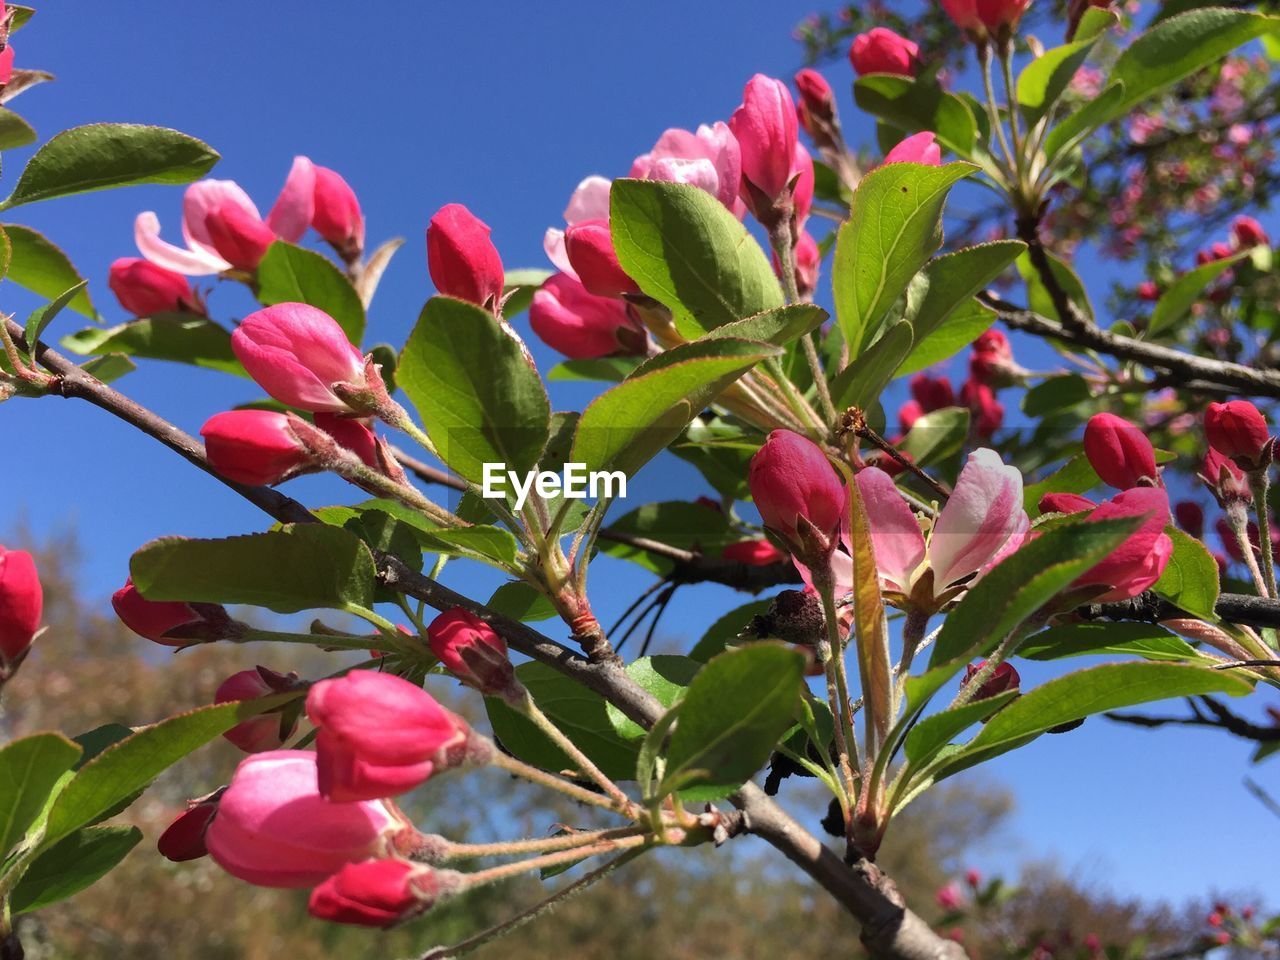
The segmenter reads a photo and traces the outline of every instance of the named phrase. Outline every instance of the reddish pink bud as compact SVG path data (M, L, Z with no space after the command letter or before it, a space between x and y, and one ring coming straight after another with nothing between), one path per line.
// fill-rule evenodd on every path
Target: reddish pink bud
M8 84L12 78L14 67L15 52L11 43L6 43L4 49L0 51L0 89Z
M1252 495L1247 478L1244 473L1236 464L1213 448L1206 453L1199 475L1222 505L1252 502Z
M981 886L982 880L982 875L977 869L971 868L966 871L965 879L970 888L975 889Z
M1242 215L1237 217L1231 225L1231 232L1237 248L1247 248L1255 246L1270 246L1270 241L1267 232L1257 220L1251 217Z
M719 513L723 512L721 503L718 501L706 496L699 496L694 502L698 505Z
M580 282L562 272L549 278L534 295L529 310L530 325L538 336L552 348L573 359L588 359L615 354L638 355L644 352L647 335L625 302L612 298L592 295Z
M442 871L401 859L372 859L347 865L316 887L311 893L308 908L313 917L331 922L374 927L387 927L429 909L436 901L459 887L462 877L452 871Z
M962 386L960 394L961 403L969 407L972 418L972 429L979 438L988 439L999 429L1003 422L1004 408L997 400L994 392L989 385L969 378Z
M1031 0L976 0L978 14L987 30L994 35L1004 29L1013 30L1030 5Z
M919 48L917 44L887 28L877 27L855 37L849 50L849 59L855 71L860 75L880 73L914 77L920 70Z
M379 468L376 435L365 419L328 413L316 413L314 419L315 425L335 440L342 447L357 455L365 465L375 469Z
M354 191L341 175L330 169L315 165L314 206L310 225L346 260L351 261L359 258L363 250L365 235L365 222L358 199Z
M1206 918L1206 923L1210 926L1215 927L1221 927L1223 923L1223 918L1221 914L1215 911L1210 913Z
M751 566L765 566L784 561L787 556L765 538L742 541L724 547L721 556L726 560Z
M1041 513L1053 513L1072 514L1089 511L1095 508L1097 504L1081 495L1070 493L1047 493L1041 497L1038 505Z
M43 593L34 561L30 553L20 550L9 550L0 545L0 668L13 663L28 650L40 625L43 609Z
M517 695L522 688L516 682L506 643L484 620L462 608L454 608L438 615L428 627L428 643L431 650L449 671L463 682L487 695Z
M333 389L335 383L346 383L359 387L365 383L365 365L363 355L350 342L339 324L325 312L302 303L282 303L255 312L244 318L232 335L233 351L252 378L272 397L287 405L313 412L348 413L350 408Z
M937 903L942 909L950 911L956 910L962 903L961 893L955 884L947 884L938 890L935 897Z
M1144 281L1135 288L1135 292L1139 299L1149 302L1154 302L1158 300L1161 294L1159 287L1154 282L1148 281Z
M823 451L811 441L790 430L774 430L750 462L748 481L752 496L765 524L787 543L791 552L808 565L824 562L836 545L841 524L848 506L848 493Z
M935 133L925 131L906 138L896 145L885 157L882 165L904 162L909 162L932 166L941 166L941 148L937 145Z
M1224 946L1230 944L1232 941L1232 935L1227 931L1223 930L1214 935L1213 940L1218 944Z
M297 673L281 674L259 665L254 669L237 672L226 679L216 690L214 702L218 704L228 702L250 700L288 691L297 688ZM278 712L270 712L242 722L224 733L223 737L246 753L258 753L280 748L296 729L296 714L291 714L287 726Z
M186 277L140 258L118 258L110 266L108 284L122 306L134 316L144 317L159 313L185 311L203 313Z
M983 21L978 13L978 0L941 0L942 7L959 29L972 33L985 34L985 27Z
M770 202L775 202L784 195L790 181L798 134L796 109L788 88L782 81L756 73L744 88L743 101L730 118L729 126L740 147L743 179ZM744 200L752 204L751 198L744 195Z
M1021 381L1025 374L1023 369L1015 360L1012 349L1007 337L1000 330L988 329L973 342L970 360L970 373L973 378L996 389L1017 384Z
M1144 432L1133 424L1113 414L1104 412L1092 416L1085 428L1083 444L1086 455L1094 470L1105 484L1123 490L1145 484L1158 486L1160 482L1152 445Z
M1192 537L1201 538L1204 533L1204 512L1200 505L1192 501L1181 501L1174 505L1174 515L1179 526Z
M1241 911L1241 917L1247 921L1252 920L1256 912L1255 908L1252 906L1244 906Z
M218 803L218 811L204 834L212 858L231 875L259 886L297 888L319 884L347 864L385 855L414 834L411 828L380 800L336 803L325 799L317 790L317 755L308 751L282 750L252 755L241 762Z
M1262 467L1270 458L1269 444L1271 439L1266 421L1261 412L1250 401L1238 400L1225 403L1210 402L1204 416L1204 425L1207 440L1213 449L1247 469Z
M794 153L793 162L790 173L793 181L792 200L793 214L797 225L802 228L810 213L815 187L815 177L813 160L806 147L797 141Z
M205 226L210 242L218 255L235 268L247 271L255 271L271 244L277 239L273 230L253 213L236 202L228 200L212 208L206 216Z
M909 388L913 398L924 412L930 412L952 406L956 403L955 393L949 379L944 376L932 377L922 372L913 377L909 383Z
M915 424L926 412L919 401L913 399L905 402L898 411L898 421L901 430L904 434L913 428Z
M797 115L800 125L812 136L823 126L831 124L835 116L834 95L829 84L818 71L808 68L804 68L796 73L794 81L800 96L800 102L797 108Z
M167 859L174 862L185 862L201 858L209 854L204 840L207 829L217 811L217 799L193 803L166 828L157 842L158 851Z
M287 416L274 411L246 409L227 411L214 415L205 422L200 432L205 441L206 455L212 466L223 476L236 482L253 486L274 484L284 481L310 465L310 455L290 428Z
M1083 944L1088 951L1096 953L1102 949L1102 943L1100 937L1095 933L1088 933L1084 939Z
M233 636L238 628L221 605L214 604L146 600L135 587L130 576L124 586L113 594L112 605L119 619L131 630L142 637L167 646L184 647L196 643L212 641Z
M577 222L569 226L565 232L566 253L573 268L583 286L592 294L605 297L616 297L625 294L637 294L641 292L639 286L626 273L621 266L612 243L609 222L601 218Z
M801 298L811 298L817 288L822 256L819 245L810 233L802 231L797 242L794 252L797 287Z
M1014 667L1006 662L999 663L989 678L981 684L972 699L977 700L989 698L1009 690L1018 690L1020 683L1020 676ZM965 675L961 682L962 687L968 684L973 677L985 666L986 660L967 666Z
M1170 519L1168 498L1164 488L1136 487L1124 491L1097 507L1088 516L1089 522L1126 517L1144 517L1140 527L1106 558L1075 581L1075 586L1104 585L1112 588L1096 601L1107 602L1131 598L1153 585L1161 576L1173 551L1173 542L1164 530Z
M319 730L317 739L319 790L327 798L338 803L394 796L415 788L437 771L458 765L464 758L469 729L464 721L438 704L424 689L393 675L357 670L337 679L321 681L311 688L306 701L307 715Z
M427 249L429 273L438 291L442 294L483 306L492 306L501 300L505 274L500 256L490 237L490 228L461 204L452 203L444 206L432 217L427 230Z

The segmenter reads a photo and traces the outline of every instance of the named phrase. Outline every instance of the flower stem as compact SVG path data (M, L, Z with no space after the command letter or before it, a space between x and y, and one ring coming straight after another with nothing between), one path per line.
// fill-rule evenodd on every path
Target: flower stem
M1230 507L1226 511L1228 524L1236 540L1246 565L1261 596L1270 598L1271 592L1259 566L1248 535L1247 517L1242 506ZM1260 517L1266 507L1265 502L1259 512Z
M567 754L580 771L594 781L606 795L613 799L630 816L634 811L634 805L628 796L558 728L536 704L526 691L522 701L515 707L563 751Z
M1014 83L1012 73L1012 44L1002 45L999 53L1006 95L1007 110L1011 129L1015 171L1020 189L1025 162Z
M569 864L594 856L619 850L634 849L654 842L651 837L646 833L614 840L601 841L574 849L556 852L467 874L468 887L472 888L498 881L530 871Z
M778 262L787 303L799 303L800 299L795 274L795 258L794 253L796 239L790 217L783 217L769 233L772 247ZM811 333L807 333L799 338L811 372L821 409L829 424L834 424L837 417L824 370Z
M834 598L834 584L829 570L814 576L815 585L822 600L828 639L817 643L817 652L826 676L828 699L834 722L834 733L840 768L846 791L851 800L856 796L855 765L860 766L846 677L844 669L844 659Z
M978 47L978 55L992 128L996 133L1011 176L1016 169L1014 157L999 114L991 71L990 45L984 44Z
M444 861L476 859L487 857L550 853L625 839L647 832L647 827L637 827L589 831L574 831L559 835L545 838L482 844L473 844L448 842L444 849Z
M1271 537L1268 503L1269 480L1266 465L1259 469L1250 471L1248 475L1250 488L1253 495L1257 521L1259 543L1262 560L1262 569L1269 596L1273 598L1278 597Z
M626 815L630 812L615 800L579 786L559 776L544 771L518 760L495 749L490 762L495 766L521 778L559 792L579 802Z

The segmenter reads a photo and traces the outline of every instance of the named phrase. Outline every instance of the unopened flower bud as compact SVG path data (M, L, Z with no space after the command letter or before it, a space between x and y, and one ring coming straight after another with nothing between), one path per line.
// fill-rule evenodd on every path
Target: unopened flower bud
M223 733L223 737L246 753L256 753L279 749L293 733L297 724L297 710L290 710L286 715L274 710L242 722ZM219 704L260 698L297 689L298 677L296 673L282 674L261 666L253 669L237 672L222 682L215 692L214 702Z
M514 697L523 693L523 689L516 680L505 642L488 623L463 608L454 608L438 615L428 627L428 646L450 672L464 683L487 695Z
M113 594L112 606L120 620L134 632L145 638L167 646L183 647L198 643L234 638L242 633L244 627L231 619L222 605L194 602L146 600L138 590L130 577L124 586Z

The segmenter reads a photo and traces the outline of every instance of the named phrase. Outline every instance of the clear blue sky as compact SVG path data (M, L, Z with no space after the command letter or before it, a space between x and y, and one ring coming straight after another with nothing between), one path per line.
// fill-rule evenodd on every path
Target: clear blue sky
M223 154L214 175L239 181L266 211L297 153L343 172L364 201L372 243L397 234L407 238L371 310L370 340L401 344L429 290L422 231L430 214L443 203L462 200L490 224L508 267L544 266L540 240L582 175L622 175L664 128L727 118L752 72L790 77L800 57L789 30L810 8L806 1L650 2L641 12L596 2L350 4L327 0L195 4L133 0L128 5L49 3L17 38L18 64L52 70L60 81L26 94L14 104L45 137L74 124L110 119L170 125L204 138ZM1192 897L1210 888L1263 890L1274 881L1280 826L1240 785L1247 772L1280 796L1280 761L1250 771L1247 746L1219 734L1186 731L1146 733L1094 720L1070 736L1048 737L973 774L1013 788L1019 805L1004 849L981 852L975 865L994 872L1029 856L1050 856L1098 883L1153 899ZM103 599L125 576L128 555L142 542L159 535L220 536L263 527L262 515L160 447L88 406L51 399L0 404L0 433L8 453L0 487L7 508L0 535L22 520L38 531L75 525L87 555L83 589ZM132 222L138 210L156 209L169 239L178 238L180 188L137 188L50 202L15 216L58 241L89 278L100 309L113 323L125 319L105 286L107 265L117 256L133 255ZM198 370L154 364L122 381L124 390L193 432L209 414L255 396L252 386ZM710 619L746 599L712 585L683 591L664 621L671 644L695 640ZM704 490L695 473L667 458L632 485L630 502L688 497ZM594 576L604 621L649 581L626 565L606 560ZM291 485L289 492L317 506L351 496L340 484L311 478ZM211 300L223 320L250 307L238 290L218 289ZM555 386L557 407L580 407L592 390ZM5 310L24 316L33 301L6 283ZM494 579L455 572L453 582L482 596ZM842 110L857 139L870 139L844 94ZM3 179L11 183L28 151L5 155ZM828 72L837 91L848 90L849 68L842 62ZM556 361L551 352L531 340L543 370ZM1028 666L1026 682L1044 677L1045 670Z

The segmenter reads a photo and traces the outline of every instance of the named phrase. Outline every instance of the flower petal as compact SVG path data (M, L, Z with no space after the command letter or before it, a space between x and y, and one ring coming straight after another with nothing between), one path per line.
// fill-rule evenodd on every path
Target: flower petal
M929 545L929 560L934 572L935 595L939 595L949 586L982 569L992 561L1025 524L1022 476L1016 468L1006 465L995 451L984 448L973 452L962 471L952 494L937 520Z
M205 276L218 274L230 268L230 264L215 254L198 248L184 249L159 239L160 227L157 215L153 212L148 211L139 214L135 222L135 241L139 250L147 260L161 267L189 276Z
M909 593L913 574L925 559L926 544L915 516L888 473L875 468L860 470L855 478L870 522L872 542L879 571L887 586L903 593Z
M294 160L286 181L266 220L267 224L279 238L295 244L305 233L313 218L315 206L315 166L306 156L297 156Z

